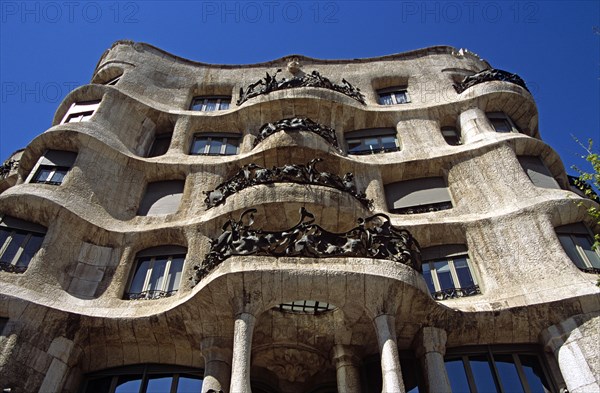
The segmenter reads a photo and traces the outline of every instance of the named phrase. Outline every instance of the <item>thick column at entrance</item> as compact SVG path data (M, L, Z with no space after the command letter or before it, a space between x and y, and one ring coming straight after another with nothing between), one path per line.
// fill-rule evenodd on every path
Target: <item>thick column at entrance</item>
M234 327L234 336L232 360L232 365L230 393L251 393L250 382L250 371L251 349L253 330L255 325L256 319L252 314L244 312L236 316Z
M353 350L349 345L334 345L333 352L333 358L336 366L337 386L339 393L360 393L361 389L359 364L359 360L355 355Z
M405 388L403 383L400 363L395 330L395 319L392 315L383 314L378 316L374 319L381 357L381 363L383 387L382 392L387 393L405 392Z
M228 393L231 379L231 365L232 359L231 340L227 340L219 337L209 337L202 340L201 345L201 351L205 361L205 366L203 383L202 388L202 393L206 393L211 389L218 392L221 391Z
M451 393L451 388L444 362L444 358L446 347L447 333L442 329L431 327L424 327L419 333L415 342L415 352L420 361L425 377L426 386L429 393Z

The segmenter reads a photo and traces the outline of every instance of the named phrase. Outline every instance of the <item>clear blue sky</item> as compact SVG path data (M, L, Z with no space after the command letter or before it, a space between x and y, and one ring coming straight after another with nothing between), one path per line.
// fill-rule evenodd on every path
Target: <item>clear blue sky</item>
M32 2L0 0L0 78L2 93L0 100L0 161L47 129L60 102L74 87L88 83L97 62L104 51L116 40L127 39L149 43L176 55L201 62L235 64L252 63L270 60L289 54L301 54L322 59L346 59L386 55L434 45L448 45L467 48L487 60L495 67L516 73L525 79L536 100L540 116L540 131L543 139L559 153L567 167L577 162L582 152L569 136L573 134L584 140L592 136L600 146L600 1L489 1L483 0L447 1L256 1L246 2L198 1L70 1Z

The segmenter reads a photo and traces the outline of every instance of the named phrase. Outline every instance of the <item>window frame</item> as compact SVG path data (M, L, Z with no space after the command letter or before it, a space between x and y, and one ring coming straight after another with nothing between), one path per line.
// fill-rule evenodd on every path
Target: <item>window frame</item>
M449 185L443 176L433 176L405 180L389 183L384 185L384 193L388 210L392 214L400 214L400 215L429 213L452 209L455 207ZM410 199L414 199L416 193L422 193L421 198L425 198L428 203L412 204L406 204L406 198ZM439 196L432 197L432 192L434 196L442 190L445 190L444 200L440 200ZM410 191L398 197L393 195L399 190L397 189ZM403 200L403 207L394 207L396 203ZM432 181L438 185L431 186Z
M124 295L124 300L154 300L173 296L179 291L181 284L181 277L183 273L186 260L187 252L183 254L183 248L177 252L168 253L164 252L158 252L151 254L146 250L137 254L135 260L135 264ZM156 278L162 281L161 288L152 289L148 289L151 283L154 267L157 259L166 258L166 263L162 276ZM179 281L174 283L174 289L170 291L166 291L169 282L167 278L171 272L172 261L177 258L183 258L180 272ZM141 263L149 260L149 267L146 269L141 292L131 292L132 286L137 276Z
M501 133L519 133L521 132L509 115L504 112L485 112L486 116L489 123L494 132ZM494 124L494 120L501 120L505 122L503 123L511 129L508 131L498 131L497 127Z
M451 126L442 126L441 128L440 126L440 131L444 139L448 145L453 146L458 146L463 144L461 135L459 132L457 127ZM456 137L456 143L450 143L449 139L454 137L455 139ZM453 135L447 135L448 131L453 133Z
M311 314L316 315L335 310L338 307L336 307L329 303L320 301L310 300L296 300L292 301L284 302L275 307L278 311L299 314Z
M240 143L242 138L242 134L232 133L197 133L193 135L193 136L189 151L189 155L216 156L227 156L238 155L240 151ZM197 140L204 139L202 138L206 138L206 143L204 147L204 152L199 152L195 153L193 150L195 144ZM210 153L211 143L214 140L220 140L221 144L219 153ZM227 147L230 140L234 140L235 142L236 152L233 154L226 154Z
M46 231L36 224L30 223L14 218L10 218L17 225L11 225L4 220L9 217L4 217L0 222L0 231L7 233L6 237L0 246L0 271L4 271L16 273L23 273L28 267L31 261L39 251L42 248L46 233ZM16 234L25 235L25 236L18 245L17 250L9 262L2 259L2 258L14 240ZM36 249L30 251L31 257L27 263L20 263L22 257L33 237L41 238L39 245Z
M401 151L401 146L396 129L392 128L373 128L369 129L364 129L347 132L344 136L348 156L349 155L363 155L380 154ZM363 149L359 151L351 151L350 144L353 141L360 141L359 146L367 146L365 142L366 139L376 139L378 148L376 149L373 148L374 145L368 145L369 149ZM382 138L391 136L394 137L395 148L388 148L384 147L384 143L382 142Z
M204 112L214 112L218 111L227 110L231 108L231 96L194 96L191 101L189 108L189 110L193 111ZM215 104L215 110L206 110L207 105L211 102ZM194 109L195 106L198 105L201 100L200 109ZM226 102L227 106L225 109L220 107Z
M502 384L501 375L496 365L497 361L494 359L494 355L511 355L522 388L525 393L533 393L524 371L519 355L531 356L535 356L542 371L545 381L550 389L550 393L556 393L556 384L550 369L542 353L537 346L525 344L516 346L510 345L494 345L472 346L452 348L447 348L444 358L445 365L449 361L458 359L462 362L470 392L480 392L477 388L473 371L469 361L469 356L486 356L486 360L491 372L495 388L499 392L507 392Z
M56 166L45 164L41 164L43 165L39 165L35 173L30 182L31 183L42 184L57 185L61 185L68 173L71 168L64 166ZM58 171L64 171L64 175L60 181L52 181L52 179ZM43 170L48 170L49 174L46 180L41 180L38 178Z
M163 133L155 135L155 136L150 147L148 151L147 158L152 158L161 156L165 155L168 151L170 147L172 140L173 133L171 132L167 132L169 133ZM164 153L160 154L156 154L156 147L160 144L158 143L166 141L168 139L168 143L167 148Z
M422 261L422 267L427 266L434 288L434 292L428 287L432 297L436 300L446 300L477 295L481 294L480 284L467 251L463 253L458 253L443 257L428 259ZM434 263L445 261L450 271L450 276L454 285L452 288L442 289L438 275L437 269L434 268ZM466 264L473 282L473 286L462 288L455 264L455 260L463 258L466 260ZM423 271L423 276L426 281L425 274Z
M408 86L396 86L377 90L376 92L378 96L378 105L384 106L401 105L411 103L410 96L408 92ZM382 103L382 99L384 95L389 95L392 101L390 104ZM406 100L403 102L399 102L395 94L402 94Z
M580 270L586 273L600 274L600 248L593 250L594 238L592 231L582 222L559 226L555 228L556 235L563 250L571 262ZM591 246L589 250L594 251L598 259L598 267L594 266L594 263L590 260L588 255L581 246L573 239L576 237L584 237ZM576 253L583 266L579 266L577 262L572 259L570 254L565 248L561 237L567 237L573 246ZM569 227L574 228L569 232Z
M60 124L75 123L81 122L85 122L89 121L96 112L102 100L88 100L90 101L73 102L60 123ZM79 119L76 122L75 119Z
M128 375L133 376L139 376L140 384L139 390L146 393L148 386L148 382L152 376L170 376L172 379L169 393L176 393L179 383L179 378L189 376L196 377L204 384L204 370L195 368L179 366L158 364L140 364L135 365L108 369L86 375L80 390L82 392L88 392L91 386L101 380L106 379L110 379L109 387L107 393L114 393L117 387L119 377Z

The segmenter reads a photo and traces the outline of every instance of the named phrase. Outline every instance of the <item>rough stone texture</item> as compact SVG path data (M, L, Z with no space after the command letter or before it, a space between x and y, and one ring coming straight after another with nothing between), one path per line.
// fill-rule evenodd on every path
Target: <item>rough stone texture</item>
M569 191L563 164L555 152L540 139L537 109L530 93L517 85L499 81L480 83L457 95L451 84L490 65L470 53L447 47L435 47L373 59L319 60L296 55L260 64L236 66L203 64L182 59L143 43L118 42L102 56L90 84L72 91L58 107L51 127L10 158L20 161L0 182L0 213L46 226L45 241L23 275L0 271L0 317L10 319L0 339L0 387L22 391L78 391L87 374L114 367L150 363L202 368L215 379L205 384L228 391L230 385L248 392L248 381L275 391L297 393L335 387L337 381L346 381L346 391L354 391L352 362L382 355L387 390L402 390L397 351L411 350L417 354L432 344L428 339L417 345L424 329L439 329L447 334L446 347L504 344L547 344L544 334L556 328L562 342L548 354L549 368L558 387L568 386L573 393L596 390L600 376L598 341L600 298L595 275L580 272L564 253L553 227L583 221L591 225L585 209L593 204ZM193 288L187 279L209 250L211 240L220 234L223 223L249 208L257 208L255 227L278 231L296 225L300 206L314 213L317 224L334 233L354 228L358 218L389 212L384 190L389 183L439 175L447 181L453 209L413 215L390 215L393 224L408 229L423 247L465 243L482 294L474 296L434 302L420 272L392 261L358 258L231 257L222 263ZM203 192L214 188L248 163L267 167L304 163L322 157L321 169L340 175L353 171L357 188L375 203L371 213L353 197L333 188L285 183L250 187L228 198L225 204L206 210ZM224 111L198 112L187 110L194 95L230 95L235 103L239 89L282 67L282 77L291 77L285 66L297 56L303 73L315 70L339 84L344 77L365 95L366 106L336 91L310 87L284 90L262 95ZM124 301L138 252L161 244L187 247L180 290L171 297L153 300ZM148 183L184 179L185 185L179 209L171 215L149 217L136 215ZM345 133L376 127L396 129L401 151L363 156L346 155ZM311 132L277 132L253 147L261 125L297 115L333 128L344 152L340 153ZM24 182L47 149L77 152L77 160L60 186ZM239 133L240 154L232 156L188 155L194 134L201 132ZM518 154L539 156L563 189L545 189L534 187L517 160ZM332 304L335 310L314 315L278 311L279 303L311 299ZM98 109L89 122L59 124L73 103L101 99ZM376 89L407 85L411 103L392 106L378 105ZM484 113L503 110L523 132L495 133ZM146 158L155 135L173 132L167 154ZM439 132L442 126L457 126L464 144L449 146ZM242 312L255 320L242 339L235 317ZM206 342L219 338L220 356ZM340 346L352 349L352 358L339 353ZM122 74L116 86L102 84Z

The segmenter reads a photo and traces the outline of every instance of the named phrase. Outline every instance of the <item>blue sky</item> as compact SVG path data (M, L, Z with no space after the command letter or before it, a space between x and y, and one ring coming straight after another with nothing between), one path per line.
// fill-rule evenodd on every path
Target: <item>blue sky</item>
M268 61L292 53L327 59L346 59L386 55L434 45L448 45L467 48L487 60L495 67L519 74L528 84L538 105L541 137L560 154L567 168L575 163L584 167L584 162L577 157L584 153L571 138L571 133L583 140L592 137L600 143L600 1L493 1L477 0L455 1L230 1L48 1L10 1L0 0L0 162L17 149L25 146L37 135L49 128L54 112L62 100L74 87L88 83L97 62L104 51L116 40L127 39L149 43L176 55L207 63L238 64Z

